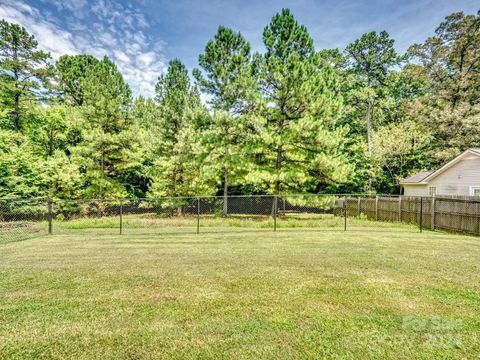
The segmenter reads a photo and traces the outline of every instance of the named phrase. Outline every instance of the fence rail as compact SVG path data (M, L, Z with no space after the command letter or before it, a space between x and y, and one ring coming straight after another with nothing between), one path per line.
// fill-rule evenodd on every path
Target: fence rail
M426 228L480 235L480 198L417 197L378 195L340 195L292 194L288 195L249 195L222 197L171 197L140 199L104 199L82 200L42 199L0 199L0 243L55 233L69 233L75 231L88 231L92 233L117 234L143 229L152 233L159 233L166 229L179 231L184 230L196 232L225 228L243 228L250 227L260 230L276 230L280 228L314 228L338 230L391 231L421 231Z
M370 220L396 222L407 224L415 224L432 230L436 229L471 234L476 235L480 235L480 199L472 197L464 197L460 198L448 197L409 197L405 196L391 197L376 196L374 197L352 197L346 196L347 210L349 216L364 216Z

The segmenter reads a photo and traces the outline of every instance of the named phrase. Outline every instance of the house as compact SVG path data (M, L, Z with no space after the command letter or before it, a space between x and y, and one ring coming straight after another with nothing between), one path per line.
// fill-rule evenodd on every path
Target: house
M399 182L404 189L404 196L430 196L441 195L476 196L480 196L480 148L470 148L437 170L419 172Z

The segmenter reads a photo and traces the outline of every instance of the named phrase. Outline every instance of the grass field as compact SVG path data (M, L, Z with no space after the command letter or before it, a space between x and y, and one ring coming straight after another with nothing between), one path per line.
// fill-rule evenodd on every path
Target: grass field
M480 238L425 232L421 234L410 231L389 232L292 229L281 229L275 233L261 229L218 230L197 234L173 227L162 235L130 231L123 235L99 235L89 230L73 230L69 233L0 244L0 358L54 358L58 359L221 358L309 358L480 359Z
M226 217L211 215L202 215L198 218L194 215L163 217L153 213L146 214L124 215L122 219L122 234L147 234L157 235L182 232L196 232L198 227L199 232L205 233L230 230L231 231L274 231L274 219L268 215L230 215ZM70 234L74 231L82 230L90 236L103 235L115 235L120 234L120 216L103 216L98 218L94 217L82 217L65 221L54 219L52 224L53 234ZM292 213L279 216L276 220L276 227L280 229L290 229L295 228L304 230L325 231L340 231L344 229L345 219L341 216L335 216L331 214L324 214ZM0 223L0 244L5 243L19 241L48 234L48 221L19 221ZM365 217L358 218L350 216L347 220L347 230L352 231L390 231L397 232L401 231L418 232L418 225L366 220Z

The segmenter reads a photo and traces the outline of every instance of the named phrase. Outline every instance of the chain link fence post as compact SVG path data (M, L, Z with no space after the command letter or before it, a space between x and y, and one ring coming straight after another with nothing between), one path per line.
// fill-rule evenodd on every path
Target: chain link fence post
M120 215L119 222L119 229L120 235L122 235L123 223L123 200L121 197L119 200L119 217Z
M200 224L200 197L197 197L197 231L196 229L197 234L199 234Z
M360 220L361 217L361 199L360 195L358 195L357 202L357 215Z
M47 203L48 213L47 217L48 221L48 233L50 236L53 232L53 228L52 224L53 220L53 208L52 199L49 197L48 196Z
M344 231L348 230L347 229L347 196L344 197L343 206L344 223Z
M274 209L273 213L274 217L274 232L276 232L277 226L277 209L278 205L277 203L278 199L278 195L274 195Z

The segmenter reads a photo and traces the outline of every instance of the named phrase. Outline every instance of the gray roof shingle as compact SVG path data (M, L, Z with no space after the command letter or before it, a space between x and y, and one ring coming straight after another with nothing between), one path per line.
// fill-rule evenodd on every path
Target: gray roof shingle
M415 174L411 176L400 181L401 184L410 183L419 183L423 180L430 175L436 171L434 170L431 170L427 171L423 171Z

